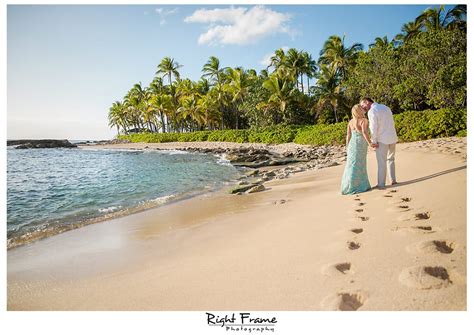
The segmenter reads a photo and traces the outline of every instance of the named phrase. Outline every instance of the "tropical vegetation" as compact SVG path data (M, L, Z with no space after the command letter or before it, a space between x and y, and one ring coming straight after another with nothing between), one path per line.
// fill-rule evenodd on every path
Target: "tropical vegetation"
M466 127L458 124L466 121L467 79L467 40L466 5L458 5L448 10L443 6L432 7L401 27L401 32L390 41L387 36L377 37L366 51L360 43L348 44L343 36L330 36L324 44L316 60L308 51L292 48L288 50L279 49L274 52L266 69L259 71L237 67L225 67L212 55L202 69L202 77L197 81L181 77L179 71L182 66L174 58L166 57L157 65L155 77L146 88L140 83L135 84L122 99L114 102L109 111L109 126L115 128L120 136L128 135L133 140L141 139L145 141L220 140L247 141L271 143L289 142L318 144L323 140L336 143L341 141L340 133L350 116L350 108L364 95L392 107L403 140L429 138L436 135L465 133ZM455 121L457 126L436 133L437 122L451 125ZM419 120L428 121L428 126L419 125ZM452 117L461 117L457 121Z

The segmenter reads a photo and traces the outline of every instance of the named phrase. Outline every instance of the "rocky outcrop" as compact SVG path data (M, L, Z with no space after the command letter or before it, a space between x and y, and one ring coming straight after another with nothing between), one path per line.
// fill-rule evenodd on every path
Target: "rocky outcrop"
M67 140L61 140L44 139L40 140L7 140L7 146L15 146L16 149L23 149L44 148L75 148L78 146L71 143Z
M314 161L321 163L329 163L333 161L342 162L345 158L345 151L344 146L322 146L320 147L297 148L296 150L287 150L283 152L270 151L266 149L249 147L231 148L204 148L192 147L182 148L181 150L222 155L234 166L245 168L258 168L270 166L279 166Z
M264 191L266 190L264 183L274 179L282 179L287 178L291 175L309 170L326 168L336 166L342 164L346 159L346 151L344 146L324 146L320 147L299 148L291 150L276 152L260 148L251 148L247 147L237 148L220 148L214 149L204 148L184 148L184 150L218 154L225 157L233 165L244 170L239 178L235 187L228 191L232 194L247 194Z

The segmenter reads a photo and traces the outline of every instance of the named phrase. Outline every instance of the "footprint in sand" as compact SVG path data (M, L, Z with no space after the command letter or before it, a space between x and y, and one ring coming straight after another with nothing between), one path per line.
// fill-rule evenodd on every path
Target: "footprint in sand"
M353 213L353 211L357 212L355 213L361 213L365 210L362 208L358 208L354 210L351 209L351 210L347 212L349 213Z
M413 245L407 246L407 251L411 252L434 253L448 254L452 254L455 248L456 248L456 244L453 242L445 240L432 240L428 241L419 242Z
M392 231L408 232L415 233L424 233L422 234L434 233L438 230L433 227L429 225L417 225L419 226L402 227L398 227L392 228Z
M331 264L323 266L322 269L322 273L329 276L338 275L342 275L353 274L354 272L352 265L350 262L343 262L341 263Z
M353 241L348 241L347 244L347 248L350 250L355 250L359 249L361 245L360 244L360 243Z
M272 202L273 205L277 205L284 204L290 201L290 199L282 199L278 200Z
M453 283L450 277L450 273L445 267L441 266L417 266L413 267L410 267L403 270L402 271L399 276L399 281L406 286L415 288L420 289L438 289L447 287Z
M327 296L321 303L321 305L325 310L344 311L355 311L362 307L367 300L368 296L367 292L361 291L356 291L354 292L341 292Z
M424 212L422 213L416 213L414 216L416 221L417 220L426 220L430 218L430 213L428 212Z
M360 202L356 205L359 206L363 206L367 203L361 202Z
M383 197L389 198L393 198L394 194L395 193L399 191L396 190L390 190L384 194Z
M409 197L402 197L400 198L391 200L390 203L390 204L397 205L408 205L409 201L410 203L412 199Z
M417 213L408 215L403 215L401 216L396 220L401 221L422 220L426 220L430 219L431 215L429 212L419 212L421 213Z
M407 205L395 205L397 206L389 207L388 206L387 211L392 212L407 212L413 210Z
M359 234L363 232L363 229L361 228L353 228L355 229L351 229L350 231L356 234Z

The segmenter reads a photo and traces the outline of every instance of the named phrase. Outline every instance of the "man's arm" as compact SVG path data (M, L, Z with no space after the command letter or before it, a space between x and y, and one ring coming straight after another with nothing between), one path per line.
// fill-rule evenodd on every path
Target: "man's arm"
M372 143L376 144L378 141L377 135L378 127L377 119L376 117L373 109L370 109L368 113L369 125L369 127L371 135L371 139Z

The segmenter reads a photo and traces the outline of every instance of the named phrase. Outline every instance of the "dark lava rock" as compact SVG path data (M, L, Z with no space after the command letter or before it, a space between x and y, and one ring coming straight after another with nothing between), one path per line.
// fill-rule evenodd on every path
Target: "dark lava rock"
M44 148L77 148L77 145L71 143L67 140L60 140L45 139L41 140L7 140L7 146L16 146L15 149L23 149Z

